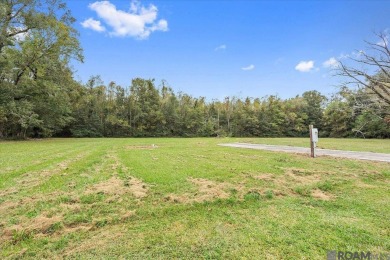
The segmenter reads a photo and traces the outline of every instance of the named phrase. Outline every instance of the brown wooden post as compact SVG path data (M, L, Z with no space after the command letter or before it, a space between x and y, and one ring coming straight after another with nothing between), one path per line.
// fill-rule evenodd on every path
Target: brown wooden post
M312 133L313 125L309 125L310 142L311 157L314 158L315 156L315 151Z

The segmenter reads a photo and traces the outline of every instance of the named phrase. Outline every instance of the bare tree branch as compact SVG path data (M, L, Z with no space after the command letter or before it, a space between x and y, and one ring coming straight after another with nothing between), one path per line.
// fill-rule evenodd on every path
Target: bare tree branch
M366 52L360 51L358 57L350 57L349 59L356 63L361 64L367 68L367 71L348 66L344 62L339 62L339 66L337 74L353 80L345 83L347 84L357 83L359 87L373 92L376 98L371 99L373 102L381 104L381 103L390 108L390 51L388 43L388 35L381 33L377 35L381 42L375 43L366 41L367 45L375 53L371 54ZM368 70L375 71L376 74L372 75L367 72Z

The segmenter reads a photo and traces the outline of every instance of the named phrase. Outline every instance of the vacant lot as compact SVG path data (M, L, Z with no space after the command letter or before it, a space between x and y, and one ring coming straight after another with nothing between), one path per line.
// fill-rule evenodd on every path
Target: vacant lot
M291 145L306 145L308 139L201 139L150 139L61 139L15 142L0 142L0 258L54 258L63 257L86 258L104 258L115 256L144 259L149 258L290 258L325 259L327 250L368 251L375 253L389 253L390 247L390 164L323 157L312 159L305 155L278 153L256 150L237 149L217 146L221 142L246 142ZM390 140L358 140L322 139L319 147L390 153Z

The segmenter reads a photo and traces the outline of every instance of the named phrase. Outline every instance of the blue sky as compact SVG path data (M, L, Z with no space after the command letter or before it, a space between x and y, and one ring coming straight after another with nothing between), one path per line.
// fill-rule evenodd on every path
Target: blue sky
M331 69L336 60L355 55L360 50L365 49L364 40L378 41L373 32L381 32L390 28L390 1L308 1L130 1L67 1L72 13L77 20L75 26L80 33L80 41L84 50L85 60L83 64L73 63L78 79L85 82L92 75L100 75L106 83L113 81L125 87L130 85L132 77L155 78L157 85L164 78L175 91L181 91L196 96L205 96L209 99L235 95L241 97L259 97L276 94L283 98L289 98L309 90L317 90L325 94L335 93L342 79L332 76Z

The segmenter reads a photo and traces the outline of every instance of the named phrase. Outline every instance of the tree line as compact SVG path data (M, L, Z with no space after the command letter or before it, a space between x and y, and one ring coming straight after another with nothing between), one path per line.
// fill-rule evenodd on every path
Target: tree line
M389 53L386 38L384 38L385 45L378 45L383 54L372 60L373 56L366 54L362 63L374 66L382 65L370 76L340 63L339 71L341 75L352 79L360 88L350 88L347 84L331 97L327 97L316 91L308 91L293 98L283 99L275 95L258 98L227 97L222 100L208 100L204 97L195 97L181 92L177 93L164 81L158 84L152 79L133 78L130 86L122 87L113 81L106 85L102 81L99 76L93 76L85 84L74 80L74 74L69 63L71 59L83 60L82 51L77 36L77 32L72 26L74 20L62 0L5 0L0 3L0 138L59 137L125 137L180 136L184 137L207 136L259 136L270 137L285 136L296 137L308 135L308 125L312 124L319 128L321 136L338 137L390 138L389 91L390 87L389 66Z
M363 94L346 88L329 99L316 90L306 92L293 98L283 99L274 95L258 98L227 97L222 100L207 101L205 97L196 97L183 93L176 93L164 81L157 87L154 80L138 78L132 80L132 85L126 88L111 82L107 85L103 84L99 76L94 76L85 85L71 80L70 85L61 85L64 89L60 88L48 93L46 89L36 93L29 91L19 95L30 96L22 99L14 99L0 107L5 118L0 129L0 136L15 138L60 136L87 137L162 137L231 136L242 137L249 136L278 137L282 136L299 137L308 135L308 125L312 124L319 128L321 136L332 137L351 137L390 138L389 122L366 110L356 110L356 97L364 98Z

